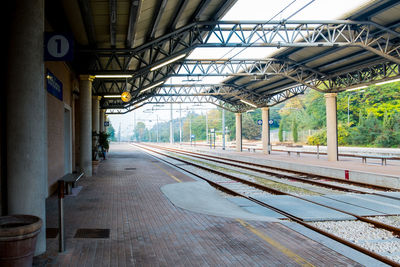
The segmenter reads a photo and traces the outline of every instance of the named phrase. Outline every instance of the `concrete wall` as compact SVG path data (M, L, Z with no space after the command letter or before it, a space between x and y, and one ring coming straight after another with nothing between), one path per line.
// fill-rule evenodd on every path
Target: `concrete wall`
M45 71L49 70L51 72L63 83L63 101L60 101L59 99L47 92L47 104L48 140L48 186L49 194L51 194L55 191L57 180L65 174L64 157L64 110L66 106L71 107L72 145L72 169L75 170L74 157L75 159L74 130L74 119L80 116L74 116L75 112L73 100L73 90L77 83L67 65L63 62L46 62L45 67Z

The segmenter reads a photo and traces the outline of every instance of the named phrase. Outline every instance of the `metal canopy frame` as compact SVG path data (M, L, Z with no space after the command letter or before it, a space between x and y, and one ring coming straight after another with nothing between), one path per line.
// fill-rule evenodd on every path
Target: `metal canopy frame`
M213 75L230 76L257 76L267 78L272 75L278 75L286 80L285 87L305 86L323 92L339 92L353 87L383 79L389 79L399 75L400 53L400 33L391 29L400 26L397 22L387 28L369 21L331 20L329 21L281 21L259 22L245 21L241 22L223 21L198 22L188 25L133 49L103 49L81 50L80 53L95 55L96 63L90 74L129 74L133 76L128 79L129 88L124 87L124 80L97 80L94 84L94 94L100 95L111 94L125 90L129 90L133 97L133 101L142 99L139 94L141 89L174 76L209 76ZM305 66L308 62L296 62L287 59L245 60L193 61L187 60L167 65L155 71L150 70L155 66L182 54L188 54L197 47L296 47L300 48L315 47L332 47L330 52L347 47L356 47L364 49L362 53L370 55L374 60L350 67L334 73L324 73L316 69ZM280 87L267 89L247 90L248 96L247 100L251 101L259 95L263 96L265 91L280 94L282 85ZM102 102L103 107L111 108L115 105L108 100ZM137 69L131 69L132 59L139 62ZM219 97L220 100L228 101L232 97L227 93L227 98ZM229 81L230 86L235 84L235 78ZM238 105L237 101L233 101L232 105ZM244 91L246 86L242 86Z

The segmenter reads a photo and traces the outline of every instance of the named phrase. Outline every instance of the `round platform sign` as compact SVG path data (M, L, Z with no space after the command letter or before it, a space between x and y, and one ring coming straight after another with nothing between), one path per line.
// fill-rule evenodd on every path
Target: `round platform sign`
M258 125L262 125L263 123L264 122L260 119L256 121L258 122L257 123Z
M132 98L130 93L128 92L124 92L121 94L121 98L123 102L129 102L131 99Z
M71 61L73 56L73 40L70 36L60 33L45 33L44 48L45 48L44 53L44 57L45 61Z
M49 39L47 45L49 54L54 57L56 57L60 58L64 56L68 53L69 49L69 42L67 38L61 35L55 35L50 38Z

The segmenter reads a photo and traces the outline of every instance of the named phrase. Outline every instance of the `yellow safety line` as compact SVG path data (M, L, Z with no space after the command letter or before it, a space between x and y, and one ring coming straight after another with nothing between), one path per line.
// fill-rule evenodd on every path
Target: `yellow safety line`
M163 168L157 164L156 164L152 162L152 164L156 166L156 167L160 169L164 172L169 176L175 180L180 183L181 182L182 182L180 179L173 175Z
M265 241L271 245L290 258L294 260L294 261L302 266L315 266L306 260L281 244L264 234L248 223L240 219L236 219L240 224Z

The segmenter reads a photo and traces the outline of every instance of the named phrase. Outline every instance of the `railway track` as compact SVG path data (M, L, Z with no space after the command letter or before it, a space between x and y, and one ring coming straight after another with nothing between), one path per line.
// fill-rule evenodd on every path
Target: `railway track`
M398 199L400 199L395 197L381 194L367 190L357 189L346 186L342 186L326 182L327 181L364 188L368 188L379 191L400 191L395 189L386 187L373 185L364 183L323 176L310 175L306 173L292 171L276 168L255 163L227 158L189 151L173 148L150 145L148 146L172 152L192 157L214 162L239 168L249 171L253 171L259 173L273 176L278 178L287 179L318 186L341 191L363 194L372 194L383 197Z
M317 232L370 256L389 265L396 266L400 266L400 263L394 261L386 257L357 245L354 243L319 228L285 211L272 206L251 196L260 192L259 191L265 192L276 195L284 195L296 198L300 200L305 201L349 215L354 217L358 220L372 225L377 228L383 229L391 232L398 236L400 235L400 228L385 224L381 222L367 218L342 210L332 207L295 195L272 188L247 179L240 178L236 176L210 168L200 164L194 163L189 160L173 156L164 152L160 152L161 148L152 146L150 149L148 146L134 144L138 147L144 150L149 151L152 155L157 154L170 159L181 162L207 172L211 172L219 177L215 179L204 178L193 171L189 171L183 167L177 164L174 164L158 156L159 159L175 166L176 168L181 169L204 180L205 180L213 186L229 194L242 197L281 214L289 219ZM233 188L231 183L228 181L233 181L256 189L256 191L253 190ZM163 150L171 153L174 149L169 148L167 149L163 148ZM204 155L196 155L197 158L204 158ZM288 175L280 173L279 175L288 177L286 176ZM334 187L337 189L344 190L344 188ZM363 194L367 194L367 192L359 191ZM181 154L185 154L185 152L180 151ZM229 166L233 165L227 164Z

